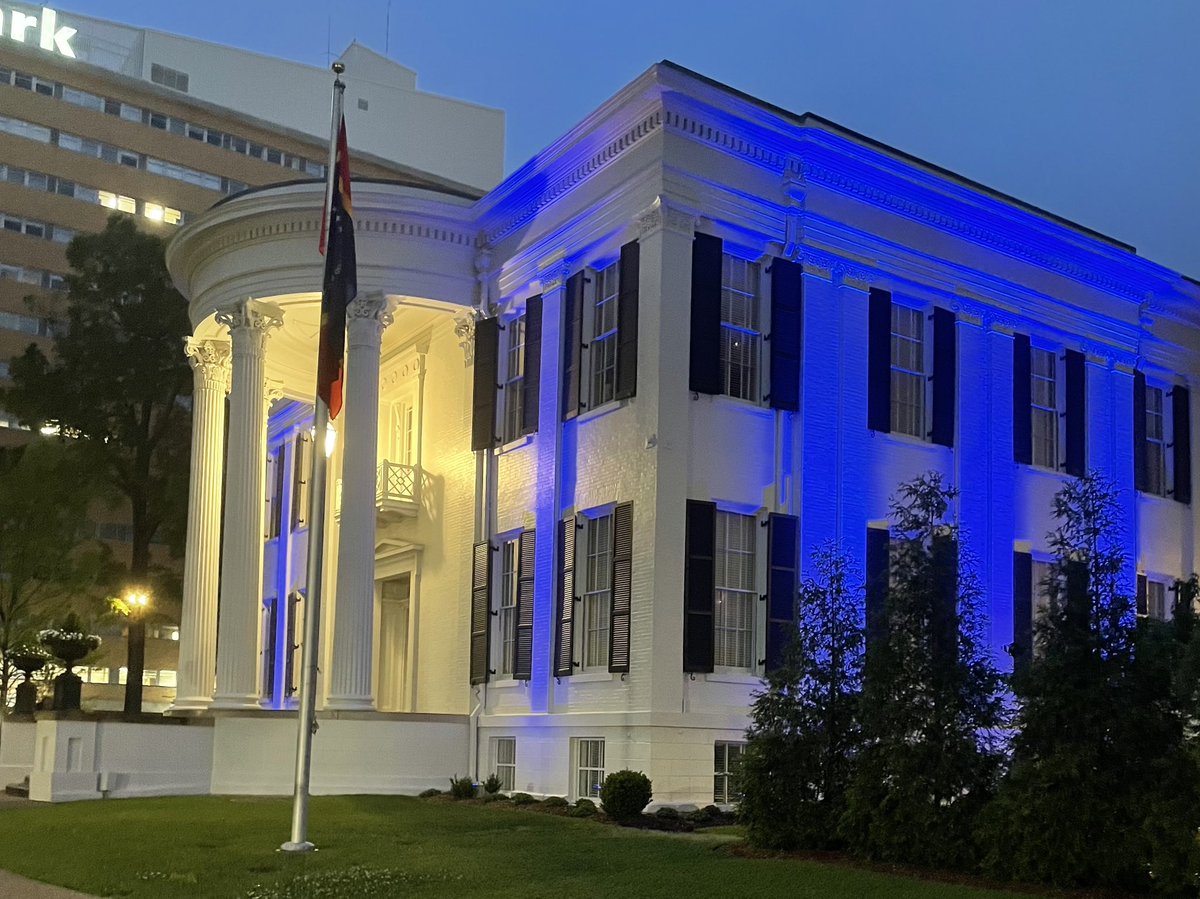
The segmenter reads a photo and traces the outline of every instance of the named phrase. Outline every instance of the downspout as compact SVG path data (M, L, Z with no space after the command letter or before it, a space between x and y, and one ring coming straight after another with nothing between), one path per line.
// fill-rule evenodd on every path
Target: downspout
M493 534L494 498L496 475L496 462L494 453L486 449L476 453L476 482L479 486L476 496L474 534L476 542L491 542ZM472 688L472 706L469 713L470 738L469 743L469 771L474 782L480 782L480 718L487 703L488 682L485 678L483 683ZM475 316L477 320L488 317L492 311L490 284L491 266L491 253L485 248L480 251L475 260L477 283L477 301Z

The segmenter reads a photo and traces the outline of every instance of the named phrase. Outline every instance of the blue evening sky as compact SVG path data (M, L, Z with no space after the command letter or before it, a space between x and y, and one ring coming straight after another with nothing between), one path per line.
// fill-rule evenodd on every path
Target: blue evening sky
M654 62L667 58L797 113L807 110L1137 246L1141 255L1200 278L1200 69L1196 49L1200 28L1198 0L818 0L606 0L590 3L567 0L391 0L390 57L417 70L420 89L501 108L507 112L507 171L516 168ZM218 42L319 65L354 39L384 52L389 0L63 0L62 9Z

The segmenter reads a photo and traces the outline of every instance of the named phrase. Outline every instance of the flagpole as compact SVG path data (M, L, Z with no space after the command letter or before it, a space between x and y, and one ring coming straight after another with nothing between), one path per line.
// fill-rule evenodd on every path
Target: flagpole
M307 839L312 740L318 726L315 715L319 646L325 527L325 510L327 486L329 408L318 392L315 401L314 429L309 516L308 556L306 581L307 589L298 729L291 839L279 848L286 852L307 852L317 847ZM336 62L331 67L336 76L333 87L331 132L326 177L324 215L328 217L331 209L339 126L342 114L344 86L340 76L345 70L344 63Z

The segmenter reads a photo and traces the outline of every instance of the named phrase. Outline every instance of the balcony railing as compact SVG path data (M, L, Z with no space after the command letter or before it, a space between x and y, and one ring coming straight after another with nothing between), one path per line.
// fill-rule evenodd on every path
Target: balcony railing
M380 463L377 475L376 506L382 512L394 512L406 515L415 515L419 507L420 499L420 470L414 466L386 461Z

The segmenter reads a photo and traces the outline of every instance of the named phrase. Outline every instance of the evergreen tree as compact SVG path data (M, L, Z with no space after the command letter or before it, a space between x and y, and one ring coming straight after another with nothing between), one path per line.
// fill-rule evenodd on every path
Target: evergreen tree
M849 559L831 544L818 550L812 559L815 576L803 582L796 611L796 630L785 652L782 664L766 676L766 688L756 694L738 781L743 794L738 816L747 826L749 839L755 846L778 849L838 847L837 823L844 811L845 795L860 740L858 706L861 694L863 638L861 586L852 583Z
M1069 481L1054 498L1055 531L1049 536L1055 559L1045 586L1049 602L1035 620L1035 658L1012 678L1019 711L1011 767L980 831L987 869L996 874L1059 885L1144 889L1153 883L1172 893L1187 886L1195 867L1199 775L1194 756L1186 751L1179 674L1191 640L1191 615L1181 614L1174 625L1137 621L1133 600L1126 587L1127 561L1120 549L1123 530L1114 485L1095 474Z
M174 287L165 265L163 240L139 230L129 216L113 214L103 232L77 235L67 247L68 273L67 326L56 334L50 357L34 344L10 363L12 386L0 392L0 404L34 429L50 423L72 437L112 496L122 501L130 516L131 541L128 582L145 589L154 575L150 547L157 536L177 540L185 532L192 376L183 353L183 339L191 332L186 302ZM144 621L131 619L125 711L140 712L144 661Z
M901 486L893 502L887 599L878 630L869 621L862 714L864 746L851 784L841 830L853 851L878 860L948 867L966 867L973 862L972 836L978 813L992 795L1000 757L998 733L1004 722L999 676L984 647L980 585L971 565L958 550L958 527L946 518L956 492L944 484L941 475L934 472Z

